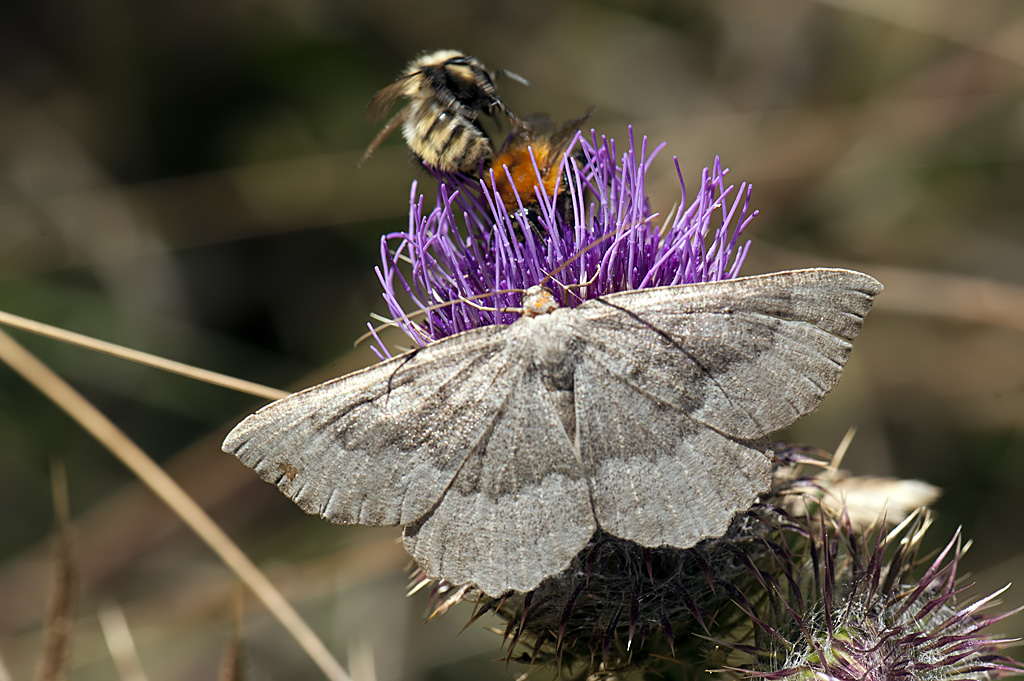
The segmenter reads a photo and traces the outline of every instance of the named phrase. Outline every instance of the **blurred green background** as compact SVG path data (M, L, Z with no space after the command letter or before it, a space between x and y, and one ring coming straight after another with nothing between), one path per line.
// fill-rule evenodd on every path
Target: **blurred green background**
M831 450L851 425L860 429L845 464L858 473L922 478L943 487L933 543L945 542L959 524L975 543L963 566L984 594L1024 575L1024 243L1024 5L1017 0L759 0L542 2L252 1L9 0L0 10L0 309L197 365L284 388L298 388L370 363L368 349L350 350L372 311L384 312L373 270L382 233L404 228L411 179L427 183L396 134L363 168L355 165L378 128L362 117L368 98L420 50L452 46L528 78L533 87L500 82L504 99L515 112L545 111L562 120L599 106L591 122L601 133L624 139L627 127L669 146L652 169L648 186L654 208L666 212L679 197L672 154L690 183L720 154L734 182L752 181L758 217L746 234L755 241L744 273L817 265L853 266L886 283L839 389L786 436ZM104 449L13 372L0 367L0 661L15 679L28 678L36 661L50 577L50 461L66 462L75 525L80 593L70 679L116 679L96 614L116 604L123 609L148 679L214 678L227 637L236 581L220 563ZM469 609L423 624L426 597L404 598L406 560L392 529L341 528L310 518L218 448L223 434L259 400L18 332L16 336L82 391L180 481L282 588L334 650L358 672L374 661L377 679L514 678L525 669L496 662L499 639L477 625L457 636ZM243 628L249 679L322 678L290 638L249 599ZM1024 636L1024 617L1005 621L997 633ZM1018 587L1006 597L1007 606L1024 602Z

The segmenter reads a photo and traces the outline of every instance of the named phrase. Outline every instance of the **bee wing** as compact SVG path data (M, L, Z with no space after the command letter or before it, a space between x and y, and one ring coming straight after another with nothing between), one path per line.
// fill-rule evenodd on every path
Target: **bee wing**
M410 107L406 106L394 115L378 133L367 148L358 165L360 165L366 161L388 136L407 119L409 108Z
M417 74L403 77L375 92L367 106L366 113L367 119L371 121L377 121L387 114L391 107L398 98L408 94L409 83L409 79Z
M507 112L513 120L513 129L503 145L502 150L506 149L518 136L520 144L529 144L541 138L549 139L556 156L561 153L570 142L583 124L597 109L596 105L579 117L570 120L557 127L549 114L545 112L534 113L520 119L511 116L511 112Z
M560 154L571 141L584 124L596 111L598 107L594 106L581 116L570 120L564 123L551 133L551 137L552 145Z
M550 133L555 130L555 123L549 114L545 112L536 112L518 120L518 124L512 132L522 134L530 139Z
M643 290L610 295L581 305L570 320L585 347L575 374L577 421L582 460L592 476L593 502L598 524L611 534L649 546L669 545L686 548L705 538L723 535L734 515L749 508L757 496L768 489L771 464L767 436L814 409L836 384L880 284L868 275L844 270L814 268L714 283Z
M555 122L547 112L536 112L522 118L517 117L510 111L503 109L510 120L512 128L501 147L501 153L511 146L524 147L539 139L553 135L556 130Z

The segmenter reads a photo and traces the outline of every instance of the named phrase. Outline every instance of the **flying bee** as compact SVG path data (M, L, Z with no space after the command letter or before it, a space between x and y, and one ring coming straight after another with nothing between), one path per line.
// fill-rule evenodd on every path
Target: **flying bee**
M492 144L477 119L481 112L491 116L501 111L515 126L519 120L499 98L494 83L499 74L529 85L521 76L505 70L491 71L478 59L455 50L441 50L419 56L410 62L395 82L377 91L371 99L367 108L367 117L374 122L385 116L396 100L404 95L410 102L390 119L370 144L362 160L366 160L397 127L401 126L404 139L413 153L429 166L443 172L470 172L476 169L479 163L493 154Z
M489 165L494 174L494 186L507 210L511 213L519 211L520 200L532 224L531 214L541 201L537 198L537 191L543 191L546 196L554 198L563 214L567 208L563 203L565 184L561 179L562 158L580 127L597 110L593 107L583 115L556 127L547 115L536 114L514 125L513 131Z

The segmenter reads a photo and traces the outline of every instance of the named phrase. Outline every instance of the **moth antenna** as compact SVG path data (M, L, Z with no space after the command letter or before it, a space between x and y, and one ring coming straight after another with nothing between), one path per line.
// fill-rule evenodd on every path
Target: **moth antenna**
M584 289L594 283L600 274L601 267L599 262L597 269L592 277L586 281L579 283L567 284L562 287L565 292L574 294L578 298L579 302L583 302L584 298L575 292L576 289Z
M412 321L414 317L461 303L468 304L478 309L504 311L502 308L492 308L474 305L471 301L477 299L485 298L501 294L521 292L521 289L501 289L494 291L477 294L469 297L456 299L418 309L405 315L393 319L389 319L377 314L370 315L382 321L382 323L358 337L354 343L354 347L386 328L398 326L404 321Z
M554 269L543 278L539 285L543 286L547 286L547 282L562 270L577 260L592 248L607 239L620 233L620 229L605 234L591 243L585 248L575 255Z
M481 311L496 311L501 312L506 311L506 309L474 304L470 299L461 299L453 302L461 302ZM517 289L510 289L496 293L506 293L517 292ZM489 293L484 295L490 296L496 294Z
M625 231L641 224L649 223L659 216L659 213L654 213L646 218L642 221L633 225L624 225L618 228L614 231L609 232L596 239L579 252L546 275L540 283L541 286L546 286L548 281L563 269L573 263L590 250L605 240L619 235ZM593 278L589 281L582 285L588 285L593 282Z
M414 317L461 303L467 304L479 310L523 314L523 307L508 307L498 308L476 305L471 301L507 293L525 292L521 289L502 289L459 298L419 309L397 318L388 320L376 315L376 319L383 319L382 323L358 337L354 343L355 348L363 342L389 327L399 326L403 321L412 321ZM617 236L635 225L623 225L617 229L602 235L545 276L539 285L543 287L559 272L577 260L590 250L609 238ZM591 278L581 283L564 285L558 282L563 291L569 292L573 289L585 288L595 282L600 273L600 266ZM659 217L660 213L654 213L638 224L647 224ZM429 343L431 339L421 336L423 340ZM581 302L584 298L574 293Z

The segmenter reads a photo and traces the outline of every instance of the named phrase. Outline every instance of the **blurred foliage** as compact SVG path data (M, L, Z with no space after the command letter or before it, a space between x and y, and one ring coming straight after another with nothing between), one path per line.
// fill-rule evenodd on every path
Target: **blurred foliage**
M750 273L810 265L849 265L874 274L886 284L839 389L788 437L831 449L851 424L860 428L846 464L856 472L922 478L943 487L937 537L960 525L976 544L964 562L986 594L1024 572L1018 490L1024 465L1024 6L1014 0L881 0L497 2L251 2L13 0L0 9L0 309L281 388L302 386L370 363L367 350L349 351L372 310L383 311L373 270L382 233L403 228L411 178L426 182L396 135L361 169L355 164L377 129L362 119L366 100L420 50L453 46L526 76L533 87L502 82L504 99L516 112L547 111L560 120L599 106L591 121L600 133L623 138L628 128L669 145L650 176L651 201L664 213L678 197L672 154L690 182L719 154L737 181L755 183ZM17 678L27 678L41 647L53 525L48 477L51 459L65 461L78 556L80 599L69 678L104 679L115 675L94 614L105 601L121 604L149 679L213 678L229 638L234 581L228 571L104 450L8 369L0 371L0 509L0 661ZM333 527L305 515L218 448L225 431L257 400L18 332L17 337L79 388L186 487L269 573L342 659L361 646L372 652L378 678L486 678L523 671L496 663L498 640L475 626L455 638L464 618L455 612L422 627L424 599L403 597L405 559L391 531ZM242 645L248 678L319 678L317 670L256 604L247 606ZM1006 635L1024 635L1021 618L1004 623Z

